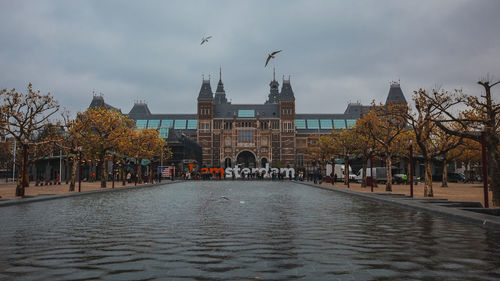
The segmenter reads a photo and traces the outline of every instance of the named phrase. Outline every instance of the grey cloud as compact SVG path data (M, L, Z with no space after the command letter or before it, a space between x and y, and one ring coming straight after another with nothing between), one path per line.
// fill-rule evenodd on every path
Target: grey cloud
M409 100L412 91L420 87L428 88L438 83L448 89L462 88L470 92L478 91L474 81L488 72L500 78L500 38L495 36L500 22L497 12L500 8L499 1L428 1L416 2L398 1L195 1L143 1L139 2L105 1L0 1L0 34L4 40L0 46L0 88L25 88L28 81L32 81L36 87L53 93L63 105L73 111L82 110L90 103L92 91L103 92L107 102L128 112L135 99L146 100L153 112L195 112L195 102L203 74L211 74L213 89L218 79L218 67L222 65L224 83L230 99L236 103L263 103L267 97L269 81L272 77L272 66L276 66L278 76L290 74L296 95L298 112L343 112L348 101L366 103L385 100L391 80L401 79L403 90ZM284 49L268 68L264 68L266 53L278 49ZM200 38L207 35L215 37L206 45L199 46Z

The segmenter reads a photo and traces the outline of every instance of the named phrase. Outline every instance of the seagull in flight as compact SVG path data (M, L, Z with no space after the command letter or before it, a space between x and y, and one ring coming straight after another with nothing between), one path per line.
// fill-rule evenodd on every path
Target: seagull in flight
M209 39L213 37L211 36L207 36L209 37L202 37L202 40L200 45L202 45L207 42L208 42Z
M268 57L266 61L265 66L265 68L270 60L271 59L276 57L274 56L283 50L278 50L280 51L275 51L269 54L268 53Z

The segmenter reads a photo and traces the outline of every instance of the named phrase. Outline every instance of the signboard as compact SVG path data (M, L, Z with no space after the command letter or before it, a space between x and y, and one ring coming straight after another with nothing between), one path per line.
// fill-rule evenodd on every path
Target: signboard
M157 174L160 174L162 178L169 178L173 175L175 175L175 166L160 166L159 168L158 166L159 173Z

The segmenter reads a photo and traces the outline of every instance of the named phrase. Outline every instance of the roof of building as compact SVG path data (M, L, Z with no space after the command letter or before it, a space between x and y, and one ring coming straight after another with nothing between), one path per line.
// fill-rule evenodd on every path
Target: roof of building
M146 114L144 115L134 115L132 119L138 119L157 120L170 120L187 119L185 120L193 119L197 119L197 114Z
M399 82L392 82L390 86L390 89L385 104L394 103L407 103L407 102L403 93L401 89L400 84Z
M355 119L359 118L355 115L345 114L311 114L297 113L296 115L296 119L343 119Z
M295 99L292 87L291 86L290 79L287 80L283 79L282 90L281 88L280 99L283 100L295 100Z
M214 114L214 118L229 118L238 117L238 110L254 110L254 114L255 118L263 118L267 119L278 118L280 117L279 104L215 104Z
M198 99L198 100L203 99L213 99L213 94L210 83L210 79L207 80L203 79L201 87L199 92Z
M130 111L129 114L130 116L143 115L150 115L151 113L146 103L144 102L135 102L133 107Z
M344 113L345 114L353 115L358 116L358 118L363 114L369 111L370 110L370 106L365 106L358 102L359 103L349 103Z
M121 109L117 108L114 107L104 102L104 97L101 95L94 95L92 100L89 106L89 108L94 108L92 109L103 107L108 110L112 109L121 112Z
M224 86L221 79L220 78L218 84L214 99L214 104L224 104L228 103L226 96L225 89L224 91Z

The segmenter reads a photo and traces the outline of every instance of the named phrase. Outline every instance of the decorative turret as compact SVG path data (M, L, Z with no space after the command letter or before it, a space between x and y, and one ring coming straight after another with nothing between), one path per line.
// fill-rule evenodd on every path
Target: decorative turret
M130 110L129 115L150 115L151 113L147 105L144 101L135 101L134 104L133 108Z
M213 94L210 83L210 76L208 80L205 80L203 76L202 82L202 86L201 86L198 98L198 100L208 100L206 99L212 100L213 98Z
M280 97L281 100L295 100L295 99L292 87L291 86L290 79L290 75L288 80L285 80L283 76L283 81Z
M217 87L216 94L215 92L214 104L228 104L224 88L224 86L221 79L221 69L220 67L219 77L219 81Z
M102 94L96 95L94 92L93 98L89 106L89 108L96 109L101 108L109 110L115 110L121 112L121 110L110 105L105 103L104 98Z
M276 81L275 76L275 70L273 67L273 79L270 83L270 92L268 96L268 100L264 103L269 104L278 103L279 101L280 96L279 89L279 83Z
M390 103L407 103L407 102L403 93L401 89L400 84L399 82L391 82L390 88L386 101L386 105Z

